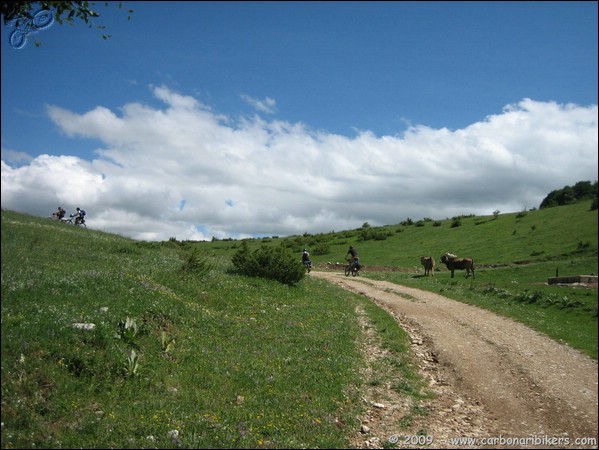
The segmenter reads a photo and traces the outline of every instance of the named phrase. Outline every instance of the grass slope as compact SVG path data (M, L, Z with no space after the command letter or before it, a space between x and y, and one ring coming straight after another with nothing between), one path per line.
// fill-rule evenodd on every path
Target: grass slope
M356 307L367 310L375 329L394 330L383 335L401 372L395 375L421 391L407 348L407 337L390 317L363 299L318 280L305 279L294 288L272 281L229 274L230 260L215 255L190 265L193 250L176 242L146 243L2 210L2 411L1 448L345 448L348 444L348 434L359 428L361 377L364 361L360 346L361 332Z

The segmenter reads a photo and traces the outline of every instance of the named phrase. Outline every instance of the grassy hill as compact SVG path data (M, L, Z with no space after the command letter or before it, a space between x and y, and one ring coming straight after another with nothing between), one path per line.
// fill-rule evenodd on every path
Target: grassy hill
M360 352L362 310L389 353L390 363L416 413L425 413L418 405L428 394L412 363L407 337L392 318L365 299L308 276L291 288L275 281L237 276L229 270L231 258L241 245L239 241L183 242L140 243L120 236L72 226L9 211L2 211L2 448L173 448L249 448L346 447L348 434L359 429L361 371L367 363ZM350 243L358 248L365 270L362 276L380 278L433 291L508 315L597 358L597 289L546 286L546 279L553 276L597 273L597 212L587 202L520 213L432 220L311 235L247 240L253 249L263 245L283 245L299 255L308 246L318 268L343 259ZM476 280L466 279L458 272L453 280L443 267L432 277L423 277L418 256L431 253L435 258L447 251L476 259ZM373 271L374 266L389 266L397 271ZM409 415L401 425L409 427Z
M419 256L431 255L438 259L445 252L474 257L476 265L491 266L528 263L532 262L569 260L571 256L597 256L597 210L590 211L591 201L569 205L517 213L499 214L495 216L465 216L440 220L425 219L406 224L375 227L364 226L358 229L312 235L307 233L302 236L283 238L269 238L253 240L254 245L273 242L283 243L299 254L305 246L311 251L312 259L317 263L342 262L349 246L354 244L358 249L364 265L420 268ZM229 254L225 251L239 247L238 241L217 241L200 243L202 249L220 254ZM322 242L326 244L326 253L317 251ZM595 274L598 269L595 261Z

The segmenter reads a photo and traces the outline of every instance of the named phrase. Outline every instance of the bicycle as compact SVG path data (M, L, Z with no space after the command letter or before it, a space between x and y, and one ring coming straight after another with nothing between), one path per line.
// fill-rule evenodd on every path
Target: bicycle
M350 274L354 277L359 275L359 271L361 266L359 263L357 257L352 265L349 259L346 259L347 262L348 260L348 264L345 269L345 275L346 277L350 275Z
M69 218L65 218L61 219L62 222L68 224L78 226L86 227L85 219L82 217L78 217L74 214L70 214Z

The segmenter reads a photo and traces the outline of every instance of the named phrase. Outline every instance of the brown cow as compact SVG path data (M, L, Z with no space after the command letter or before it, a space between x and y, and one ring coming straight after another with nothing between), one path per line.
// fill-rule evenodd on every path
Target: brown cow
M467 279L471 273L473 278L475 278L474 269L474 264L472 258L458 258L457 256L450 253L447 253L441 256L441 262L446 265L451 272L451 277L454 278L454 270L466 269L466 277Z
M430 273L433 277L434 276L435 266L435 261L433 257L431 256L420 256L420 261L423 266L425 271L424 275L426 276Z

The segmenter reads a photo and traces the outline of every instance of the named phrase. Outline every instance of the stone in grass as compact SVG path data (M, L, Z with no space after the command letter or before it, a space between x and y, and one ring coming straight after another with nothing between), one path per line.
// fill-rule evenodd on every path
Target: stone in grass
M95 324L93 323L74 323L71 325L75 328L90 331L94 329L95 328Z

